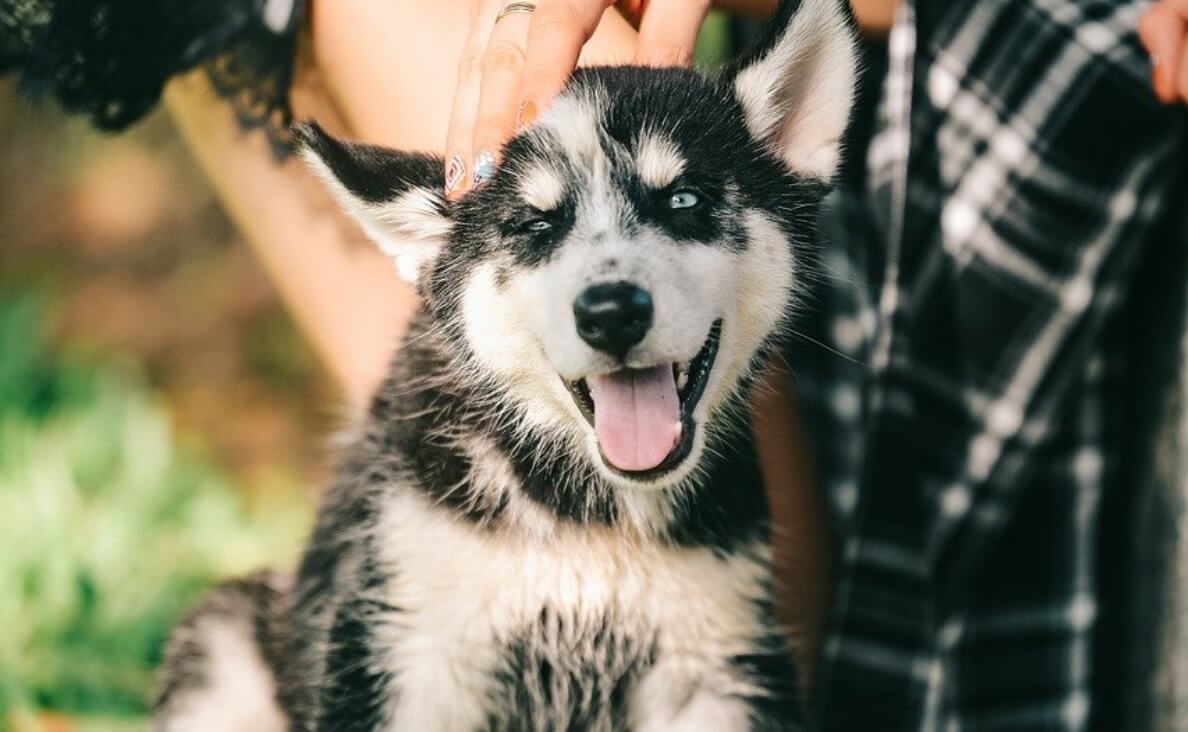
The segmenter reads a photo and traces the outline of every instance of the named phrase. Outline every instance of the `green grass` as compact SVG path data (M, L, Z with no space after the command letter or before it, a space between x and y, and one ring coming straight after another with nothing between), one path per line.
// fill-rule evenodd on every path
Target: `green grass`
M127 363L52 351L46 340L46 309L38 296L0 296L0 730L43 709L100 719L80 728L100 730L122 729L144 712L164 638L184 610L216 579L292 557L309 520L309 506L297 496L285 495L250 512L227 475L177 445L166 410Z

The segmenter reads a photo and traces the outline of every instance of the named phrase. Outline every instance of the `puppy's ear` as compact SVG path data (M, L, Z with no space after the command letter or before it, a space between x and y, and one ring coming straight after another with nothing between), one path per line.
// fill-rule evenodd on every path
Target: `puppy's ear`
M825 180L832 179L839 161L841 139L846 129L852 104L857 71L857 59L852 19L845 0L782 0L767 39L751 57L733 70L731 77L735 93L744 110L747 127L754 136L768 145L793 172Z
M423 265L434 258L449 236L452 224L442 190L442 162L432 155L401 152L379 147L336 140L314 123L300 125L295 129L301 155L338 201L382 251L392 257L402 278L413 283Z

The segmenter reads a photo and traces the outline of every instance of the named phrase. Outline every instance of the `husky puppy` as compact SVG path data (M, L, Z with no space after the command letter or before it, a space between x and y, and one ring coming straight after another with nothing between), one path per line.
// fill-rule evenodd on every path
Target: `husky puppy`
M295 581L265 575L221 587L177 629L168 647L154 720L158 730L797 730L794 671L784 635L773 617L767 510L747 415L748 388L790 314L819 203L834 171L851 102L855 65L850 20L840 0L805 0L783 6L769 38L744 62L714 80L680 69L602 68L580 70L539 120L508 143L496 177L455 203L443 200L441 159L338 141L311 125L303 133L304 155L340 201L418 289L424 301L381 389L341 461Z

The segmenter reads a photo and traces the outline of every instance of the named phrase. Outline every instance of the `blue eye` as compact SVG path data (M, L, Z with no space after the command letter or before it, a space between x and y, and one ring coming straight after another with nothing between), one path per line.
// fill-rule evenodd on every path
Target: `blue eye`
M701 202L701 198L697 193L687 190L681 190L672 194L668 200L668 207L673 210L687 209L695 207Z
M546 231L552 228L552 224L544 219L535 219L524 223L521 227L523 231L536 233Z

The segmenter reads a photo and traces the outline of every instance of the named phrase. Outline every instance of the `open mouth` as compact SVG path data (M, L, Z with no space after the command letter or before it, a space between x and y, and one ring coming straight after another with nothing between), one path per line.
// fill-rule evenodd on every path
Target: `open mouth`
M704 393L717 354L722 325L720 320L714 323L703 346L692 360L682 363L667 363L643 369L625 369L608 374L593 375L566 384L581 412L594 428L604 462L612 471L637 480L654 479L680 465L692 450L696 426L692 416Z

